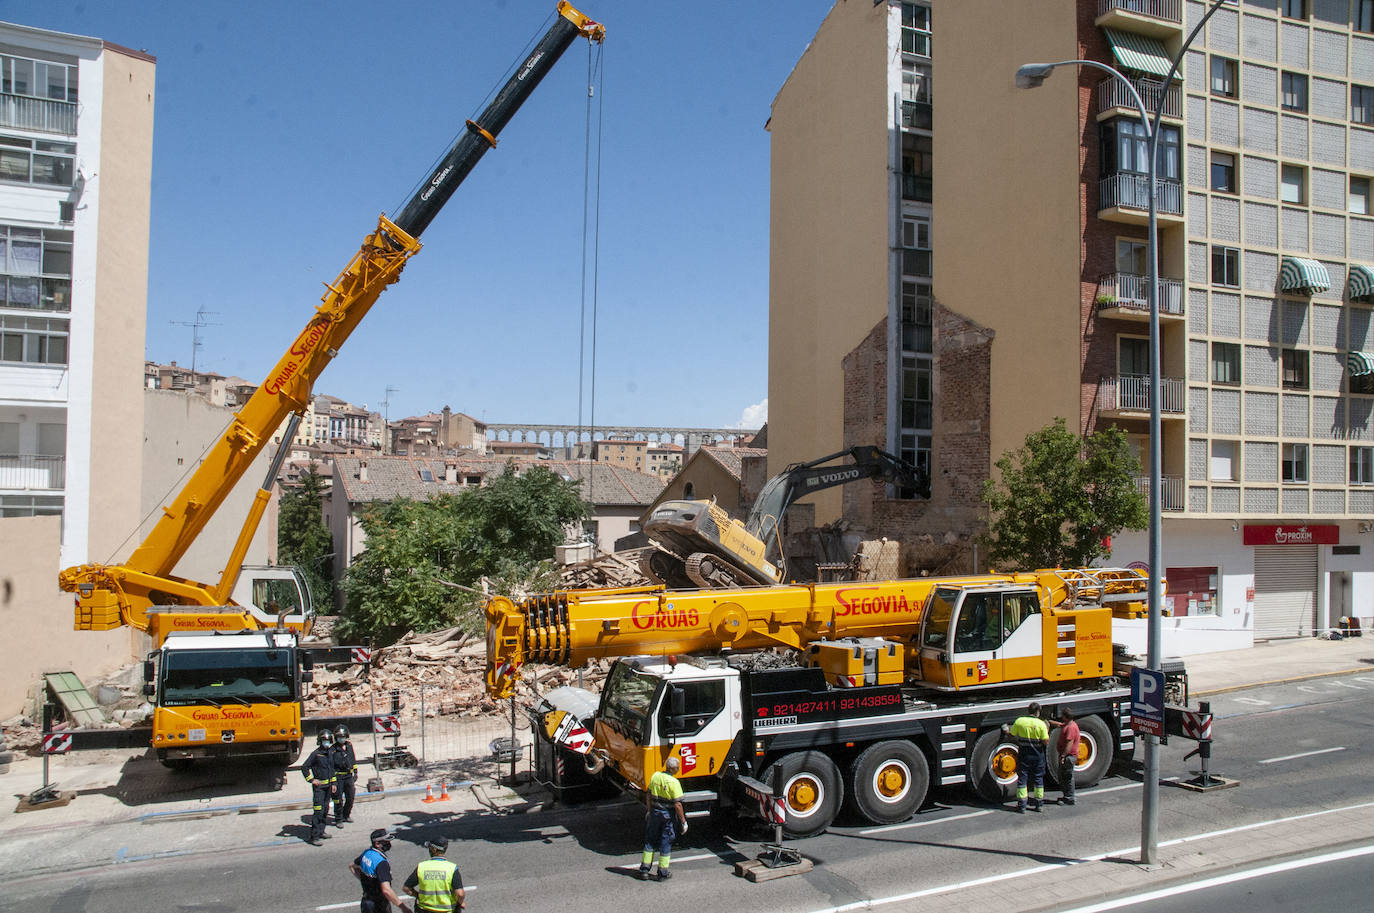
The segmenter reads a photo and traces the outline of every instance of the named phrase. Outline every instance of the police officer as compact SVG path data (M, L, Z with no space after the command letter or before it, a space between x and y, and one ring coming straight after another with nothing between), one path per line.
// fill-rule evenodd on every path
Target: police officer
M331 756L336 778L336 793L334 801L334 822L336 827L342 827L343 823L352 821L351 814L354 803L356 790L357 762L354 749L349 739L349 731L346 725L340 724L334 728L334 746Z
M1008 728L1004 727L1015 742L1018 750L1017 767L1017 810L1020 814L1025 812L1029 792L1031 811L1041 812L1044 795L1044 780L1049 733L1047 724L1040 718L1040 704L1032 701L1027 708L1027 714L1017 718Z
M429 841L426 845L431 857L420 864L406 881L403 887L407 893L417 898L416 910L428 913L452 913L465 907L465 893L457 866L444 858L448 845L447 838L440 836Z
M644 845L641 864L638 871L639 880L649 880L654 855L658 856L657 880L664 881L671 877L670 866L671 845L675 836L674 825L675 818L681 829L677 833L686 834L687 824L681 801L683 790L676 776L680 769L680 759L673 755L665 761L665 771L653 773L645 792L646 818Z
M320 845L320 841L329 837L325 830L325 822L331 796L335 789L335 770L331 759L334 741L331 732L326 729L319 733L317 739L317 747L307 758L301 767L302 774L312 787L312 807L311 834L308 842L314 845Z
M391 885L393 872L386 854L391 848L393 836L384 829L376 829L370 833L370 847L357 857L350 865L350 870L359 879L363 894L360 905L360 913L390 913L392 903L396 904L402 913L410 913L409 906L396 895Z

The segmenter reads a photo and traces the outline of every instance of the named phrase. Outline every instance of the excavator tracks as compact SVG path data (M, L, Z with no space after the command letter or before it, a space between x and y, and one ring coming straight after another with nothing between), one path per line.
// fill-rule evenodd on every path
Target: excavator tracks
M698 586L706 589L721 588L751 587L760 585L742 571L718 556L709 553L700 552L690 555L684 565L684 571L687 577Z

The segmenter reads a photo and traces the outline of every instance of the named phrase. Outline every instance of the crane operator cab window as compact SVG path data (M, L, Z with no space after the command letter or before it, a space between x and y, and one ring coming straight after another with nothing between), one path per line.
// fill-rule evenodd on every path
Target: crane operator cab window
M999 650L1025 622L1030 616L1039 613L1039 602L1034 592L975 592L966 595L960 608L955 630L955 651L961 653Z
M659 732L666 737L695 736L725 708L725 681L718 680L690 681L670 685L666 688L659 715Z

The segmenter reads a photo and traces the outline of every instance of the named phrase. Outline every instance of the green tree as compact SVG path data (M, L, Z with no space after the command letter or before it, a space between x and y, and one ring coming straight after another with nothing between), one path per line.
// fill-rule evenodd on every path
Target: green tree
M324 524L321 505L323 493L326 487L324 478L312 467L302 478L299 486L286 489L280 498L278 522L278 559L280 563L299 566L307 581L312 601L318 611L325 613L333 611L333 589L329 561L333 551L330 533Z
M1122 430L1113 428L1080 437L1068 431L1063 417L1027 436L1023 446L997 460L1001 480L984 482L982 497L990 512L989 534L984 537L993 567L1024 570L1051 567L1085 567L1111 553L1102 541L1126 528L1143 529L1148 523L1147 502L1134 481L1141 468Z
M343 636L376 644L390 643L408 630L429 630L457 624L475 632L483 627L478 596L446 585L450 583L476 588L485 575L499 593L519 584L543 588L554 582L550 563L555 546L564 540L564 524L578 522L588 514L576 482L568 481L539 465L520 473L509 463L501 475L482 486L423 502L406 500L372 504L360 518L366 538L366 549L353 563L342 582L346 603L342 625Z

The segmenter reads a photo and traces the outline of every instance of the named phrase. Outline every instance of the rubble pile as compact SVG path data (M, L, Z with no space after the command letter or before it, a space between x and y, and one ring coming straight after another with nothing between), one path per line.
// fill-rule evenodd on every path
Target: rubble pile
M646 549L634 549L625 551L606 554L567 566L560 571L559 588L574 589L645 586L653 583L639 570L639 557Z

